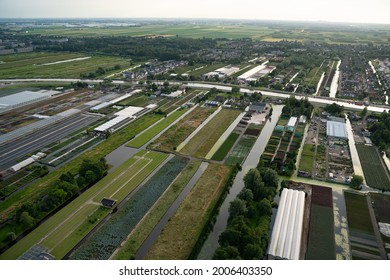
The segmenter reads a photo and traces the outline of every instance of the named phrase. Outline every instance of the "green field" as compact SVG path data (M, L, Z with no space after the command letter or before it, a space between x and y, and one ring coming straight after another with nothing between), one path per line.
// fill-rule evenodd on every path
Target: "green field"
M335 260L335 242L334 225L334 221L333 208L312 204L310 212L310 228L309 232L307 250L306 254L305 259L310 260Z
M149 148L169 152L176 150L177 146L183 142L203 121L207 119L208 116L212 114L213 110L198 107L166 131L157 139L149 145Z
M380 257L378 246L373 244L377 244L374 230L370 215L366 198L366 195L354 192L344 191L344 195L346 204L348 225L349 229L349 233L351 242L352 256L353 259L360 259L361 257L358 253L367 253L376 256ZM365 259L370 259L373 258L369 256Z
M352 44L382 43L387 44L387 40L390 36L390 30L388 26L384 25L355 26L345 25L324 27L323 25L316 23L286 23L260 22L247 24L236 22L229 23L206 24L190 24L186 23L164 24L147 23L132 27L80 27L74 28L55 26L44 28L30 28L28 35L32 35L37 34L45 36L84 37L109 36L141 36L158 35L170 37L180 36L180 37L203 38L227 38L231 39L248 38L270 42L285 40L298 41Z
M314 161L315 153L314 151L315 145L311 144L305 144L303 148L301 159L299 167L299 170L305 171L311 174L313 169L313 165Z
M368 185L368 186L376 188L383 190L390 190L390 182L387 171L382 163L382 160L374 146L356 145L362 167L363 168L364 176Z
M212 160L222 161L233 146L237 140L240 135L236 133L231 133L225 141L221 146L215 153L212 158Z
M152 259L156 260L161 259L171 260L175 259L182 260L188 259L196 243L200 236L202 231L209 219L211 214L225 187L231 169L226 166L213 163L209 165L206 170L191 191L187 196L163 230L154 244L149 251L145 259Z
M243 135L237 144L234 148L230 155L226 158L225 163L225 164L230 165L236 165L237 163L241 165L248 155L253 146L256 141L256 138L251 136L247 136Z
M69 53L63 52L59 53L55 52L31 52L33 53L28 53L8 55L1 56L0 71L0 78L10 78L14 79L19 78L80 78L80 74L87 74L91 72L95 72L99 67L106 69L112 68L119 63L123 69L129 66L129 61L120 57L108 56L89 55L81 53ZM92 57L88 59L77 61L73 61L50 65L44 65L44 64L84 57ZM99 77L105 77L111 73L120 72L120 68L119 70L111 70L102 75L97 76Z
M101 199L105 197L112 198L120 202L159 165L166 159L167 155L148 151L140 151L114 171L105 177L40 226L0 256L1 259L15 259L26 251L33 245L38 243L49 248L51 252L58 259L62 258L82 237L79 232L88 233L82 228L86 226L90 228L99 221L97 220L91 224L85 222L99 207ZM102 213L107 214L108 210Z
M193 156L202 158L205 157L210 150L233 121L237 118L241 111L235 110L223 109L209 121L180 151L180 153Z
M187 109L183 109L175 112L170 115L146 130L128 143L127 146L139 148L144 145L148 142L159 133L166 128L186 112L188 111Z
M119 249L114 258L125 260L133 259L138 250L148 236L167 211L178 196L199 168L201 161L191 161L180 174L168 189L132 232L126 241Z

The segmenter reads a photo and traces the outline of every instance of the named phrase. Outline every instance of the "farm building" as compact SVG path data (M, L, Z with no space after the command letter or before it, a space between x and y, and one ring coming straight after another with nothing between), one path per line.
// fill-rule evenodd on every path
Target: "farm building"
M171 98L175 98L183 94L183 91L182 90L178 90L174 92L172 92L169 94L162 94L160 95L166 97Z
M106 207L112 208L116 203L118 201L108 198L103 198L101 201L102 205Z
M253 102L249 107L249 110L250 112L261 113L263 112L266 106L266 103Z
M340 138L344 139L348 139L346 127L346 124L341 122L335 121L327 121L327 137Z
M307 120L307 117L305 115L301 115L299 119L299 123L305 124Z
M117 116L122 116L130 118L134 118L137 114L138 113L145 109L141 107L130 106L114 114Z
M268 251L268 259L281 259L298 260L300 257L301 242L303 226L304 215L305 193L302 191L287 189L283 189L282 193L274 226L273 227L271 239Z
M246 82L255 81L264 76L272 72L277 67L271 66L264 65L269 62L267 61L262 64L246 72L238 77L238 80L241 80Z
M95 128L94 131L97 133L105 133L111 129L129 120L129 117L123 116L118 116L101 125Z

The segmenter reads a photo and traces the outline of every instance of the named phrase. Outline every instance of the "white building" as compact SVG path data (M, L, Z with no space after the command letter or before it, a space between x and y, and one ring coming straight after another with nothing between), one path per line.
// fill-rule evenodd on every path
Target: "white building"
M268 259L281 259L298 260L300 256L301 243L303 226L304 215L305 193L302 191L287 189L283 189L275 222L273 227L270 244L268 250Z

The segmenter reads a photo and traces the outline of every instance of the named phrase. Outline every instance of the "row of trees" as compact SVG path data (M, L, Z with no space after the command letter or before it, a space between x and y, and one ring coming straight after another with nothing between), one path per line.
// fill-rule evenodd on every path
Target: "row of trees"
M17 211L11 223L22 225L22 230L27 230L33 227L47 215L73 197L81 190L92 185L103 177L104 177L107 171L107 165L104 158L96 160L89 159L83 161L76 175L69 173L62 174L57 180L52 183L45 194L21 206Z
M276 194L276 190L278 186L278 176L276 172L269 168L253 168L244 176L244 187L235 200L232 201L229 208L229 214L228 225L225 231L220 235L219 242L220 246L215 252L213 259L243 259L247 260L256 259L263 259L268 245L269 226L272 213L272 202L273 198Z

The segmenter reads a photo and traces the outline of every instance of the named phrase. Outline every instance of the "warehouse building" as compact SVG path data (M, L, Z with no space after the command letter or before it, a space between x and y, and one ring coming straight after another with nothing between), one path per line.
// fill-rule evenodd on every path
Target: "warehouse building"
M228 77L238 72L239 72L240 68L231 66L232 65L227 65L227 66L214 70L216 71L209 72L203 75L203 78L212 78L216 76L218 76L218 78L223 78Z
M268 253L268 259L277 259L298 260L300 257L304 215L305 192L296 190L287 189L283 189L275 222L273 228Z

